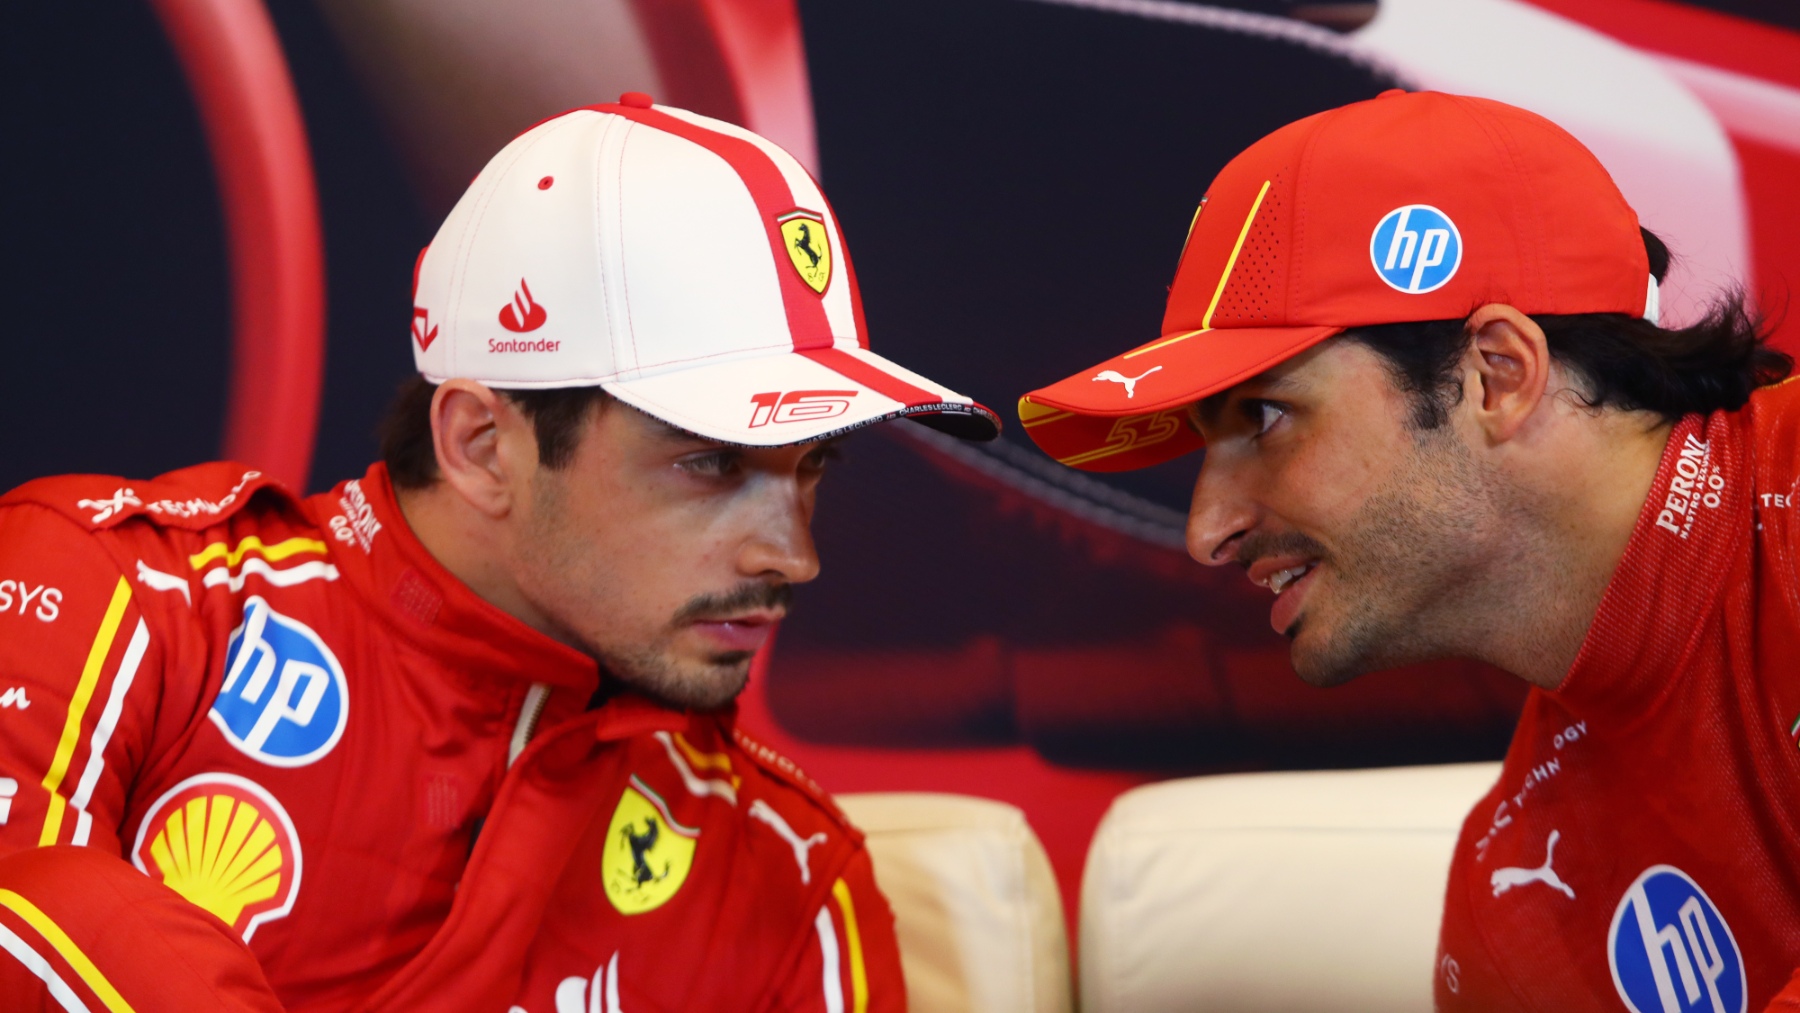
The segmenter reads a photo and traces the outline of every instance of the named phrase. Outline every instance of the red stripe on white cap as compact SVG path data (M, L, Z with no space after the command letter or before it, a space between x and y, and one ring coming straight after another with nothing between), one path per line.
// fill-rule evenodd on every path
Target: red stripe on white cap
M842 264L843 275L848 284L854 324L859 347L866 350L869 348L868 331L858 284L848 251L848 243L843 239L841 228L838 233L839 243L837 252ZM839 221L833 211L833 223Z
M908 406L945 403L946 397L918 387L882 371L877 367L841 349L828 348L800 350L800 354L869 389Z
M795 208L796 202L783 174L768 154L751 142L703 127L659 110L617 105L590 107L664 131L704 147L726 161L743 181L761 217L770 243L790 331L796 351L832 348L835 339L819 295L808 287L789 263L784 238L776 221L777 216Z

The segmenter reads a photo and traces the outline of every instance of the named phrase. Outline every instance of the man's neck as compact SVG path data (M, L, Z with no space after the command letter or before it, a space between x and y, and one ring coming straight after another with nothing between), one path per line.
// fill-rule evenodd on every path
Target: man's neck
M509 570L500 564L507 554L503 531L490 519L474 511L442 481L421 489L395 489L397 506L414 535L435 560L482 599L538 631L558 639L548 619L523 595Z
M1560 686L1574 663L1633 534L1656 475L1672 426L1646 420L1642 414L1606 411L1574 421L1569 440L1538 458L1519 484L1520 498L1514 517L1520 528L1504 535L1518 547L1497 570L1491 608L1486 609L1490 632L1482 658L1546 690Z

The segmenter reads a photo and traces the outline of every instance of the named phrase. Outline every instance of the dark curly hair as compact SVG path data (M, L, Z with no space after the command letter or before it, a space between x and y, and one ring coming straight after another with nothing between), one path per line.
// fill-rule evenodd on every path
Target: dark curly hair
M1770 347L1764 321L1748 308L1743 291L1731 291L1722 296L1698 323L1672 330L1626 314L1533 315L1545 334L1550 354L1578 377L1580 395L1589 407L1654 412L1670 422L1688 414L1741 409L1754 389L1782 380L1793 370L1793 357ZM1461 319L1356 327L1343 335L1382 355L1401 388L1413 397L1415 427L1432 430L1444 424L1463 394L1455 371L1472 338ZM1653 274L1660 284L1670 267L1670 250L1656 235L1640 228Z
M421 489L432 485L440 478L430 424L430 405L438 386L417 375L402 382L378 430L381 455L396 489ZM598 386L538 390L499 390L500 394L517 406L533 425L540 463L552 469L567 466L579 441L581 427L597 407L613 399Z

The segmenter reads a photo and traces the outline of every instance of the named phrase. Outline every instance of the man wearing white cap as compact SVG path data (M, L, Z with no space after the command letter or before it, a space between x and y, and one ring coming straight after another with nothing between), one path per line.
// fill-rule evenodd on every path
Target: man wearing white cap
M421 378L402 390L384 435L384 463L327 493L300 500L244 464L206 464L146 481L75 475L31 482L0 501L0 890L0 994L34 1009L643 1011L662 1010L904 1010L893 923L856 830L802 771L736 729L730 705L795 584L818 572L809 523L830 441L846 431L901 415L969 439L995 435L993 412L871 353L839 224L815 184L785 151L742 129L629 96L547 120L508 145L476 179L418 263L411 334Z

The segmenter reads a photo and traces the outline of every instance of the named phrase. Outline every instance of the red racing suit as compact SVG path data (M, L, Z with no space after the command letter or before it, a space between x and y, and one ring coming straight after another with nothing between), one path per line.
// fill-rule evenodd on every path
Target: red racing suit
M1757 390L1744 410L1689 417L1674 427L1642 514L1573 666L1556 691L1532 691L1497 784L1466 819L1453 856L1434 990L1440 1011L1632 1010L1649 1013L1800 1009L1800 912L1800 480L1800 381Z
M382 465L326 494L298 500L244 466L211 463L143 482L80 475L33 481L0 499L0 983L7 1009L111 1009L462 1010L512 1013L652 1013L656 1011L902 1011L906 1004L893 925L859 834L806 775L735 728L731 716L673 712L631 695L605 693L596 663L493 608L439 566L407 528Z

